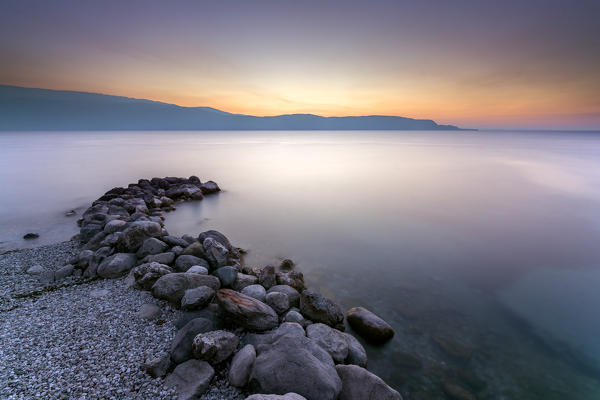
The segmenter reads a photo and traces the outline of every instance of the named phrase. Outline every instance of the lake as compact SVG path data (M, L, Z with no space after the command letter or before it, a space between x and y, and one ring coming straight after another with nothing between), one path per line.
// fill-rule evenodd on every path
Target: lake
M478 399L600 399L600 316L597 310L600 299L600 133L564 132L337 131L283 132L179 132L151 131L147 132L0 132L0 251L67 240L78 231L75 217L64 216L69 209L80 213L108 189L155 176L199 176L201 180L215 179L224 191L201 202L179 204L176 211L167 215L166 226L171 234L197 233L214 228L226 234L235 244L248 250L246 264L278 263L282 258L292 258L310 285L346 307L365 306L386 319L397 330L394 339L383 347L367 346L370 369L411 399L444 399L439 385L447 380L464 382L479 390ZM21 239L26 232L40 232L40 239L26 242Z

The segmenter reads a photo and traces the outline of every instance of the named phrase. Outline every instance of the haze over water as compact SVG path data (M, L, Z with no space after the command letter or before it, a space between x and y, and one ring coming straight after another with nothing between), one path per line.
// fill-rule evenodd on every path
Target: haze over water
M284 256L294 259L310 284L348 307L363 305L390 321L397 333L393 341L382 348L368 348L371 369L405 394L437 385L446 377L466 370L487 381L486 399L588 399L599 398L600 326L596 308L600 298L600 133L562 132L151 132L0 132L0 181L2 188L0 215L0 250L26 246L20 238L30 230L42 234L31 246L65 240L77 233L76 218L63 216L70 209L82 210L106 190L146 177L195 175L218 182L224 191L202 202L181 204L167 216L166 226L172 234L196 233L213 228L222 231L238 246L248 249L246 264L275 263ZM449 358L431 338L451 339L473 350L474 357L466 363ZM402 365L408 353L419 358L424 366L415 370Z

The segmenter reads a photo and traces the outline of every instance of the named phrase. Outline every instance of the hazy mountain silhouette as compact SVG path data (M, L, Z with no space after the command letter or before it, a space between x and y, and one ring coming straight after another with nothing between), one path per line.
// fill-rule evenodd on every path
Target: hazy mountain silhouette
M209 107L183 107L171 104L147 100L83 92L50 90L0 85L0 130L456 130L461 129L450 125L439 125L431 120L422 120L392 116L378 116L324 117L311 114L294 114L264 117L228 113Z

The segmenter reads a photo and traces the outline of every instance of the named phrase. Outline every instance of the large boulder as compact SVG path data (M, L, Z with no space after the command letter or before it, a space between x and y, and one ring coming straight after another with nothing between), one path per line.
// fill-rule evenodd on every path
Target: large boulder
M342 331L345 329L344 324L344 315L340 306L329 299L316 292L305 290L301 293L300 302L300 312L306 317L315 322L321 322Z
M213 181L208 181L203 183L199 186L203 194L210 194L215 193L220 191L220 189L217 183Z
M181 301L181 310L193 310L200 309L206 306L211 301L215 294L215 291L211 288L207 286L202 286L186 290L183 297Z
M253 365L256 358L256 352L254 346L247 344L235 354L232 360L228 376L230 385L237 387L243 387L247 384L251 371Z
M361 367L366 368L368 359L366 351L362 345L355 337L348 333L340 332L346 340L348 345L348 354L344 362L346 364L352 364L357 365Z
M177 307L179 307L186 290L202 286L207 286L215 290L219 289L220 285L218 278L213 276L190 273L173 273L162 276L158 279L152 287L152 293L154 297L168 301Z
M227 317L245 328L252 330L261 331L272 329L278 325L278 317L276 313L272 308L260 301L251 297L234 291L230 289L222 289L217 291L216 298L221 309Z
M153 237L160 236L162 232L162 228L159 223L150 221L139 220L132 223L125 229L119 237L116 246L117 250L123 252L136 252L146 239Z
M138 289L145 290L150 290L154 284L161 276L169 274L173 272L173 271L169 266L155 262L150 262L138 266L133 269L132 273L134 281L134 287Z
M306 333L308 337L314 341L326 351L330 354L335 363L341 363L348 357L348 344L347 340L343 335L343 333L324 324L320 323L310 324L306 329Z
M272 292L267 294L265 299L267 304L277 312L277 314L282 314L286 312L290 307L290 302L288 297L286 293L280 292Z
M196 400L206 391L214 375L214 370L207 362L198 360L189 360L177 366L173 372L164 380L164 385L168 388L177 390L177 400Z
M283 335L271 345L258 346L258 355L254 363L249 383L251 388L260 393L283 394L293 392L312 400L335 400L342 389L342 383L335 369L335 365L329 354L319 346L311 340L303 336L293 335Z
M396 391L387 385L382 379L365 369L355 365L337 365L335 368L342 382L342 389L340 394L338 400L402 400L402 396Z
M208 332L213 330L214 326L213 322L205 318L194 318L181 328L176 334L174 338L169 352L172 361L178 364L183 362L193 357L193 343L194 339L198 334Z
M197 265L203 266L208 269L209 265L206 260L192 255L180 255L175 261L174 268L179 272L185 272L191 267Z
M193 353L195 358L205 360L212 364L217 364L223 362L233 354L239 342L239 338L234 334L230 332L222 330L218 330L199 334L193 339Z
M131 270L136 265L137 259L135 254L131 253L118 253L104 259L98 267L96 274L103 278L118 278Z
M360 335L367 340L376 343L382 343L391 339L394 335L394 330L388 323L372 312L362 307L354 307L347 311L347 319L350 326Z
M149 255L153 255L161 253L166 251L170 247L166 243L156 238L148 238L143 242L142 246L138 249L137 253L137 257L141 259Z

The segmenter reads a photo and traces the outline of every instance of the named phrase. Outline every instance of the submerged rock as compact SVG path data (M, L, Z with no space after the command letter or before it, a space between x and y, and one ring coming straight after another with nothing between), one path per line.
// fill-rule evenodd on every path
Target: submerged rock
M465 359L470 359L473 353L473 350L459 343L449 339L444 338L440 336L434 336L433 338L434 342L438 344L442 350L451 356L456 358Z
M372 312L362 307L353 307L347 313L347 320L350 325L359 335L368 340L375 343L382 343L391 339L394 335L394 330L389 324Z
M446 381L442 385L443 390L451 399L458 400L476 400L476 397L465 388L455 383Z

